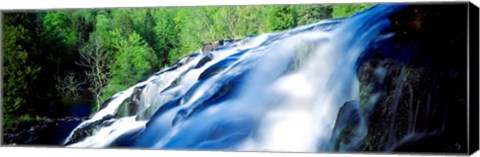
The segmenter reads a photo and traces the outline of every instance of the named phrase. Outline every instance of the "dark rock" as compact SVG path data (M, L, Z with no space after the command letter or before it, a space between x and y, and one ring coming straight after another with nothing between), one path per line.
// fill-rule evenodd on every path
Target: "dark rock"
M394 32L393 37L372 45L359 60L358 73L360 84L360 105L363 112L370 116L367 119L368 133L365 137L360 151L400 151L404 152L425 151L440 153L441 152L466 152L467 138L464 134L467 129L466 116L458 116L466 113L466 93L467 89L465 60L467 52L466 37L466 4L450 4L448 5L412 5L398 12L390 17L392 29L388 31ZM377 101L369 101L374 94L378 96ZM363 110L371 102L372 109L367 111Z
M101 110L108 106L109 103L117 97L113 96L111 97L102 103L99 109L100 110Z
M333 144L333 151L351 151L355 150L362 144L362 140L366 133L366 129L364 125L364 120L360 111L359 107L358 102L354 101L349 101L344 104L339 110L330 141L331 144Z
M129 98L125 99L119 107L117 113L116 111L115 117L119 118L120 117L131 116L136 115L140 108L142 107L138 105L141 105L140 101L142 92L146 85L144 85L142 86L136 87L133 91L131 96Z
M377 81L375 81L375 70L379 67L371 67L360 76L360 93L366 93L361 95L360 99L362 103L367 103L368 97L376 93L381 93L378 101L374 102L372 111L367 111L370 116L368 119L368 135L364 138L364 143L361 149L365 151L386 151L390 150L399 151L415 151L419 150L437 152L449 152L453 151L457 152L465 150L466 138L459 136L461 128L466 127L458 124L463 124L464 120L460 118L447 118L444 116L455 117L460 113L461 108L465 107L465 96L461 91L467 87L460 84L453 84L450 82L459 82L461 78L454 79L443 76L444 72L433 70L433 67L406 65L393 61L388 61L383 65L387 73L384 83L377 88L369 88L376 87ZM433 137L426 138L420 141L412 140L408 141L408 136L421 136L425 132L432 132L443 128L447 129L433 135L441 134L443 138ZM447 149L453 142L459 143L461 150ZM427 143L428 139L436 140L439 142L434 142L438 146L431 146L420 143ZM400 145L398 149L396 149L398 142L403 140L407 140ZM369 72L372 79L365 79Z
M50 118L46 118L45 121L47 123L52 123L54 120Z
M81 127L74 131L69 141L66 141L65 144L66 145L72 144L80 141L93 134L93 133L97 128L100 125L107 125L113 123L115 116L111 115L107 115L101 119L88 124L88 125Z
M201 52L203 53L207 53L206 52L214 50L220 47L220 46L224 46L233 42L239 41L237 40L228 39L226 40L220 40L213 42L204 44Z
M170 100L161 105L155 112L150 119L155 119L160 116L161 116L167 111L175 107L180 105L181 100L182 96L178 96L174 98L173 98ZM152 121L148 121L146 124L147 127L151 125Z
M457 152L461 150L462 149L462 145L458 143L454 142L446 141L444 136L438 135L436 136L428 136L413 140L411 140L401 143L394 147L392 151L399 152L436 152L440 151L445 152Z
M213 55L210 53L208 53L203 57L202 58L197 64L194 68L199 68L201 67L213 59Z
M198 81L204 80L226 69L231 63L236 61L245 53L249 51L249 49L247 49L232 55L216 63L209 67L201 73L199 77L198 76Z
M204 44L201 52L204 53L212 50L213 49L223 45L223 41L221 40L219 41L217 41L209 43Z

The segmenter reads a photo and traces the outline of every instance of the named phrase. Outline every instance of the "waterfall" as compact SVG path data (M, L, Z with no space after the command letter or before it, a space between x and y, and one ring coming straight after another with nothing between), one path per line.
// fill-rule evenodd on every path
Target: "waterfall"
M390 27L390 22L387 17L404 6L383 4L348 18L323 20L316 23L281 32L277 32L248 37L238 41L232 41L207 52L196 52L179 60L171 67L156 73L124 91L117 93L105 103L103 108L79 125L64 142L69 147L89 147L98 148L118 146L124 146L140 148L262 151L307 152L332 151L333 147L330 141L337 114L344 103L353 100L358 100L359 85L355 67L359 58L374 40L378 39L381 33ZM365 135L366 129L365 123L360 123L359 138Z

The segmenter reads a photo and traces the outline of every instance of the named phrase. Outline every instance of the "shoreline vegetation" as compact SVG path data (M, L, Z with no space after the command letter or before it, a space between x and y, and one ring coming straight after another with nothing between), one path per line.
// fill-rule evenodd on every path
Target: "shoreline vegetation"
M328 5L318 5L243 6L203 7L180 7L112 9L56 10L24 12L3 12L3 93L2 120L3 144L23 142L10 139L24 139L17 136L31 136L33 132L60 121L83 121L91 113L98 111L101 104L114 94L127 88L143 78L172 64L178 59L201 49L202 45L225 39L238 39L251 35L280 31L316 22L323 19L346 17L375 5L373 4L350 4ZM88 111L71 111L73 104L87 105Z

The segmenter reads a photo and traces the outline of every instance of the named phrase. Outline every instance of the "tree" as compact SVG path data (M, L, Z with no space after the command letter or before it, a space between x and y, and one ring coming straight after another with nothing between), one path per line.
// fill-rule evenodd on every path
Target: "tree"
M56 40L60 42L63 47L60 49L63 49L67 51L63 53L69 53L69 54L76 50L76 46L78 39L77 33L72 25L73 25L72 18L72 13L69 11L48 11L50 12L46 12L42 19L43 23L43 28L45 37L52 40ZM58 44L60 43L55 43Z
M77 10L72 13L71 18L72 24L71 26L76 33L77 38L78 38L77 42L77 46L75 48L79 47L89 40L90 33L94 31L95 23L95 19L97 11L93 10Z
M174 52L179 48L179 36L177 32L180 32L176 27L175 19L175 14L174 10L170 9L159 9L155 10L148 10L146 19L147 21L149 33L146 37L146 40L153 49L157 57L161 64L160 67L165 67L171 64L172 60L177 58L179 56L173 56L178 52Z
M82 91L84 91L83 87L87 82L86 80L82 80L80 74L78 74L74 71L70 71L68 72L67 72L63 75L56 76L55 79L57 82L56 87L59 93L63 93L63 96L69 100L73 100L75 102L80 95Z
M110 97L114 94L118 92L126 89L130 86L134 85L137 81L145 77L154 71L156 69L152 69L153 64L157 62L156 58L153 53L151 48L145 43L137 33L131 33L127 39L122 39L116 46L117 51L114 62L108 67L110 71L111 77L102 94L103 101ZM113 32L120 32L120 30L117 30Z
M206 31L205 24L199 17L195 17L198 15L204 16L205 14L201 13L200 8L195 8L187 7L185 8L178 8L174 11L176 11L176 15L174 19L175 23L175 30L178 30L178 34L179 42L178 42L180 46L177 52L180 52L179 57L200 49L202 44L207 41L206 38L208 32Z
M86 67L85 75L90 85L89 89L93 94L97 105L101 104L104 100L102 98L102 93L103 89L107 84L111 76L108 67L110 63L109 56L106 52L102 45L104 45L104 41L99 36L99 34L94 34L88 44L84 45L79 51L80 57L80 61L76 63L81 66Z
M32 40L29 35L29 31L21 25L17 25L12 22L24 20L22 16L6 15L5 18L3 45L3 66L2 70L3 78L3 110L8 114L19 115L20 108L30 103L28 96L33 93L30 89L37 78L40 71L41 67L31 62L30 61L31 55L28 50L24 47L25 43L30 43Z
M126 34L130 34L134 32L135 27L134 26L135 22L130 17L131 11L128 9L117 9L115 10L111 10L112 24L113 27L119 29ZM140 28L142 27L138 27L136 28Z
M230 37L231 38L236 37L237 33L237 26L239 22L239 16L237 12L237 7L221 7L215 15L213 15L214 25L214 32L215 32L220 35L220 37L225 39L226 38Z
M297 10L298 24L299 25L304 25L314 23L319 21L320 20L324 19L328 19L332 17L331 15L333 11L333 10L332 6L328 5L300 5Z
M256 34L260 33L264 31L268 31L264 23L268 23L266 15L268 9L263 6L235 6L237 7L236 12L237 10L238 21L235 28L236 32L234 35L235 38L242 38L248 35Z
M333 9L332 16L333 18L348 17L354 15L354 14L369 8L375 5L376 4L368 4L362 3L364 4L343 4L333 5Z
M297 26L297 19L295 16L294 7L292 6L274 6L268 9L268 11L269 11L267 19L268 19L267 27L267 31L279 31L283 30Z

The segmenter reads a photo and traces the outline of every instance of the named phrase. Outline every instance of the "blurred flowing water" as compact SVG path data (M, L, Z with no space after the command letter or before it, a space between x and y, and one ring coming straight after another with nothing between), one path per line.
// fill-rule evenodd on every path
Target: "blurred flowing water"
M90 147L97 148L121 146L140 148L263 151L304 152L333 151L332 132L340 107L346 102L359 99L359 86L355 67L359 58L373 41L390 36L380 34L391 26L387 17L405 6L382 4L348 18L323 20L316 23L281 32L263 34L231 42L207 52L196 52L181 59L171 67L156 73L126 90L118 93L108 100L100 111L94 113L90 119L78 125L64 142L69 147ZM365 119L360 119L358 138L361 139L366 133Z

